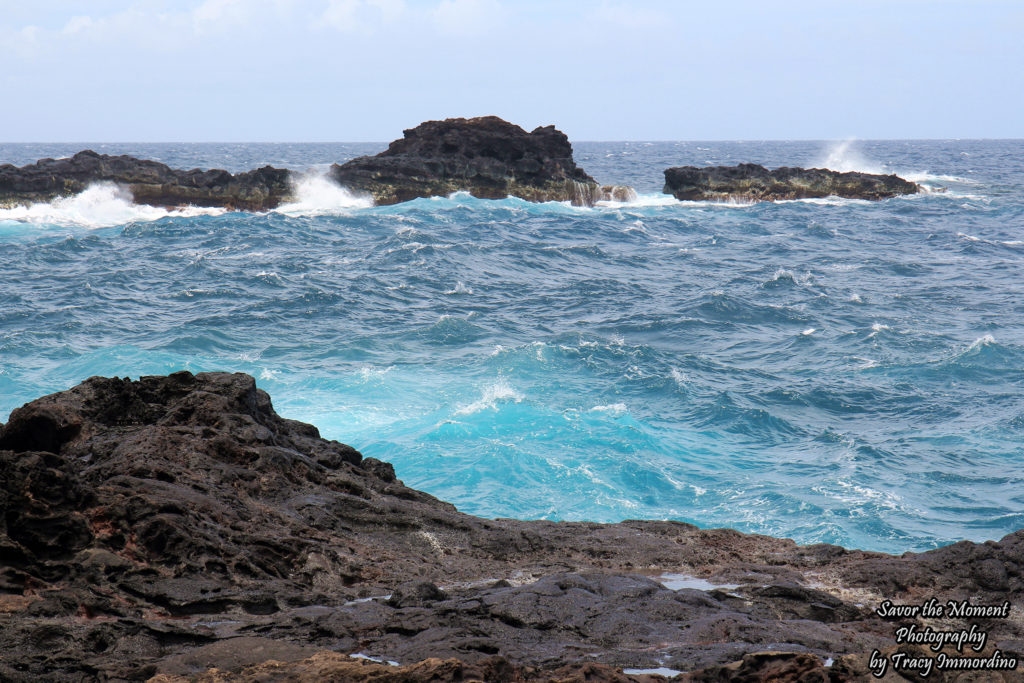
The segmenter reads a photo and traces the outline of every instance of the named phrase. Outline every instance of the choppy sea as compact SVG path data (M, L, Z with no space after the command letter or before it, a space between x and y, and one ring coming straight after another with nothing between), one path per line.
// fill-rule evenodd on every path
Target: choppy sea
M926 549L963 539L986 541L1024 527L1024 141L952 141L575 143L577 162L602 183L632 184L640 194L638 201L587 208L453 195L374 209L320 176L329 163L383 150L384 144L0 144L0 163L22 164L90 148L156 159L178 168L219 167L239 171L270 163L306 172L295 203L268 214L135 207L113 186L95 186L76 198L0 212L0 422L20 404L96 375L135 377L184 369L251 372L284 416L317 424L323 434L393 463L403 481L482 516L609 521L662 518L889 552ZM744 205L677 201L660 193L665 167L749 162L897 173L925 184L930 193L874 203L834 199Z

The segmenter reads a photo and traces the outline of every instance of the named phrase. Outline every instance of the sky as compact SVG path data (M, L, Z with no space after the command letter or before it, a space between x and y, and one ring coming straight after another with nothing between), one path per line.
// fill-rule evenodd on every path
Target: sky
M0 142L389 141L424 120L495 114L529 129L553 123L573 140L667 140L1024 138L1024 2L1017 0L717 0L713 1L421 0L37 0L0 0Z

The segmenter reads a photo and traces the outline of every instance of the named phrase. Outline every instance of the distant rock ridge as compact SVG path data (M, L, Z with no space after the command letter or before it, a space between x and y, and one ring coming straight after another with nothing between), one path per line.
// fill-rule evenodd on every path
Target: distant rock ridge
M615 524L481 519L401 483L391 465L319 436L316 427L280 417L252 377L242 374L181 372L135 380L98 377L17 408L0 428L0 681L152 681L162 683L246 681L344 681L635 682L660 680L621 669L675 669L688 681L869 681L870 652L930 654L924 647L895 643L895 629L913 619L884 620L873 612L884 600L919 605L929 598L1015 606L1012 618L980 621L989 637L984 653L1024 651L1024 624L1018 616L1024 593L1024 531L982 544L964 542L925 553L886 555L662 521L628 521ZM703 577L673 589L656 579L664 573ZM1020 680L1013 671L983 680Z
M539 127L529 132L494 115L475 118L451 118L441 121L428 121L404 132L404 137L390 143L388 149L374 156L365 156L331 167L329 174L336 181L349 189L370 194L377 204L392 204L422 197L444 196L461 190L484 199L501 199L512 196L532 201L569 201L577 205L589 206L602 199L624 200L630 197L631 187L601 186L574 162L572 147L566 135L552 126Z
M569 138L552 126L539 127L530 133L495 116L429 121L409 130L379 155L360 157L330 168L329 177L350 190L371 196L378 205L393 204L421 197L446 196L462 190L482 199L502 199L512 196L531 201L567 201L588 207L601 200L628 201L636 196L631 187L601 186L575 163ZM253 211L271 210L292 199L291 171L269 166L235 175L223 170L175 170L162 163L123 155L113 156L84 150L67 159L43 159L25 166L0 165L0 207L45 202L83 192L92 183L111 182L129 190L135 202L171 208L186 205Z
M68 159L45 159L19 168L9 164L0 165L0 206L49 202L56 198L78 194L94 183L111 182L128 189L136 203L170 208L185 205L254 211L267 210L277 207L291 192L288 171L269 166L234 175L224 170L175 170L163 163L122 155L114 156L83 150Z
M724 201L728 200L751 201L767 201L820 198L831 196L870 200L877 200L920 192L920 186L895 175L880 175L858 172L839 172L826 169L810 169L786 167L771 170L756 164L746 163L735 166L675 167L665 170L664 192L682 200Z

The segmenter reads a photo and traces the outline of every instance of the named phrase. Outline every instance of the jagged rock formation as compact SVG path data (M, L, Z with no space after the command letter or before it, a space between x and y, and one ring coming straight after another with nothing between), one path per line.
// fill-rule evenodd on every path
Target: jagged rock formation
M338 183L350 189L372 195L377 204L392 204L420 197L446 196L454 192L465 191L479 198L498 199L513 196L532 201L570 201L575 204L589 206L602 199L626 200L632 188L600 185L574 162L571 144L565 134L551 126L539 127L530 133L495 116L468 119L458 118L426 122L404 132L404 137L391 143L387 150L374 156L365 156L331 167L330 174Z
M666 184L663 191L681 200L740 201L768 201L826 197L831 196L875 200L920 192L920 186L894 175L878 175L856 172L838 172L825 169L810 169L783 167L771 171L757 164L742 164L730 167L720 166L699 168L690 166L665 169Z
M389 465L319 436L315 427L278 416L266 395L247 374L183 373L137 380L95 378L17 409L0 429L0 680L314 681L323 679L381 681L642 681L654 678L621 673L623 667L676 669L692 681L868 681L868 652L896 648L894 629L915 619L883 620L871 612L883 599L915 604L929 598L1015 605L1011 618L980 620L990 637L985 652L1021 653L1024 641L1019 605L1024 595L1024 531L985 544L962 543L926 553L896 557L823 545L801 547L788 540L669 522L573 523L480 519L403 485ZM673 589L655 578L666 572L704 577L709 583ZM346 654L364 654L403 665L391 666L350 659ZM1016 672L996 672L990 680L1015 680Z
M66 159L45 159L19 168L9 164L0 165L0 207L44 202L82 192L91 184L102 182L114 183L127 189L136 203L168 207L190 205L255 211L274 209L290 194L289 171L268 166L236 175L223 170L175 170L159 162L138 159L127 155L111 156L86 150Z

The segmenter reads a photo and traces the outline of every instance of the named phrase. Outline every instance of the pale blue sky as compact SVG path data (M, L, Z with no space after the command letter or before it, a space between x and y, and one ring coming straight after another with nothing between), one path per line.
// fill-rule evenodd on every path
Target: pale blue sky
M485 0L99 0L89 2L0 0L0 141L386 141L426 119L496 114L527 128L553 123L575 140L931 138L1024 137L1024 2L1016 0L686 1L593 2Z

